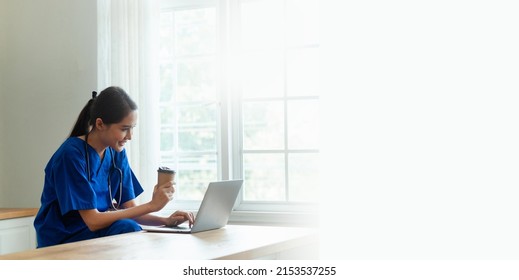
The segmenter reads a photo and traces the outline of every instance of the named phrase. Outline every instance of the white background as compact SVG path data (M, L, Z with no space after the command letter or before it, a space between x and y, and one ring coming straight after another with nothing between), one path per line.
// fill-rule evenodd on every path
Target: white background
M323 237L323 258L350 259L502 260L519 258L519 90L519 28L518 5L510 1L337 1L335 5L324 7L322 20L323 50L323 80L326 87L323 103L323 160L322 225L336 229Z

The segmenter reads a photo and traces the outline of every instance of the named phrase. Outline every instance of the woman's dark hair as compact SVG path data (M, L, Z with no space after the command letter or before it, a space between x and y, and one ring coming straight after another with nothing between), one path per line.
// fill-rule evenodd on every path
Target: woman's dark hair
M89 100L80 113L76 122L71 132L70 137L75 137L88 134L91 127L95 125L95 121L97 118L101 118L105 124L111 124L120 122L131 112L137 110L137 105L123 89L119 87L112 86L105 89L97 96L96 92L92 92L92 99Z

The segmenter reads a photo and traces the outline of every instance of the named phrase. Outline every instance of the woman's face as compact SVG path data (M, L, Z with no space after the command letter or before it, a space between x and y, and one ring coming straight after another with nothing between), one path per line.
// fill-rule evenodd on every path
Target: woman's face
M126 142L132 138L133 130L135 128L137 120L137 111L133 111L127 115L121 122L112 124L107 126L103 134L104 144L111 147L118 152L122 151Z

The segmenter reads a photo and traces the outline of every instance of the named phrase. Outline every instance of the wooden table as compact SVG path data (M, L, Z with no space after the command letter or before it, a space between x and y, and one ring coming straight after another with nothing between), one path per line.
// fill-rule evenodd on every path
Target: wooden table
M242 225L228 225L221 229L191 234L138 232L100 238L49 247L4 255L0 255L0 259L91 259L101 260L112 259L168 259L191 260L230 259L238 260L243 259L317 259L318 235L316 229L284 227L248 226Z
M38 213L38 208L0 208L0 220L8 219L25 217L34 216Z

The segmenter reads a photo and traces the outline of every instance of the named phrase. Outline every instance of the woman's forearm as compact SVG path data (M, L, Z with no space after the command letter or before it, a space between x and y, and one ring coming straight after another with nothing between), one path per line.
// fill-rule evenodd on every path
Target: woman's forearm
M91 231L96 231L105 228L109 226L113 223L118 220L125 219L134 219L137 221L141 219L138 217L146 216L150 213L156 210L148 203L146 203L141 205L137 205L133 207L125 207L124 209L115 211L100 212L96 209L83 210L79 210L80 215L85 223Z
M134 220L138 223L142 225L157 226L166 224L165 218L151 214L147 214L134 218Z
M137 223L144 225L157 226L166 224L166 218L147 213L143 215L133 218ZM124 203L123 207L126 209L132 208L137 206L138 205L135 200L132 200L125 203Z

